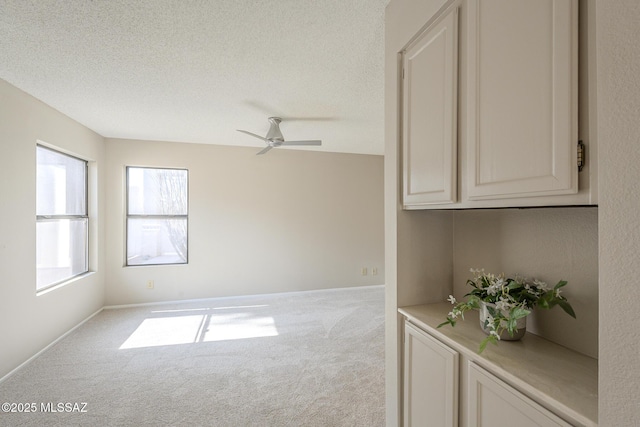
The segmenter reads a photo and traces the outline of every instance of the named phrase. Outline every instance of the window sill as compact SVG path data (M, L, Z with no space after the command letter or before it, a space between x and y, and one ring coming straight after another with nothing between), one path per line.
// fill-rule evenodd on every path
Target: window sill
M86 278L95 274L95 271L90 271L77 276L65 281L40 290L36 290L36 297L41 296L77 281L82 280Z

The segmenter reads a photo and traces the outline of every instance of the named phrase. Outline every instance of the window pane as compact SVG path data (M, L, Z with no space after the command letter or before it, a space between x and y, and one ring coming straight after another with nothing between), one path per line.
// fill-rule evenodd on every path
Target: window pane
M37 246L36 251L37 279L36 289L38 290L82 273L88 271L87 260L87 239L88 221L85 217L77 219L62 219L38 221L36 225Z
M187 171L175 169L157 169L128 167L128 214L133 215L187 215Z
M76 158L38 146L37 151L37 177L36 200L36 215L86 215L86 162Z
M127 226L127 265L166 264L187 263L187 219L160 219L138 218L129 218Z

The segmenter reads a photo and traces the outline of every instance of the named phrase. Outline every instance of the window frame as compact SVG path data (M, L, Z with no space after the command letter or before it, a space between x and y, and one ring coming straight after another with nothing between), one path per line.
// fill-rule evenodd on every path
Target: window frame
M166 266L185 265L189 264L189 171L187 168L173 167L137 166L127 165L125 168L125 227L124 250L124 267ZM184 219L187 225L186 230L186 254L184 262L147 263L141 264L129 264L129 219L145 219ZM186 171L186 214L130 214L129 198L130 186L130 169L170 170Z
M36 210L36 240L37 238L37 224L40 223L64 220L72 220L85 219L84 265L85 267L83 271L69 276L61 280L46 285L38 288L37 271L37 260L36 263L36 292L37 294L50 289L69 282L90 272L90 228L89 205L89 161L80 157L61 150L38 142L36 145L36 178L38 173L38 164L37 155L38 149L42 149L82 162L84 167L84 201L83 206L84 214L66 214L38 215ZM36 199L38 193L36 185Z

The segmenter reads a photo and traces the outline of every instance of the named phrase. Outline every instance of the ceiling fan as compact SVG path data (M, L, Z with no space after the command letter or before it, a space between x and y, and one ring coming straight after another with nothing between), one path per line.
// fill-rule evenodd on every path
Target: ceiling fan
M260 139L266 142L267 146L256 154L259 155L264 154L273 148L281 146L321 146L321 140L311 140L289 141L285 141L283 136L280 130L279 125L282 119L278 117L269 117L268 120L270 123L270 128L265 138L259 135L243 130L238 130L238 131Z

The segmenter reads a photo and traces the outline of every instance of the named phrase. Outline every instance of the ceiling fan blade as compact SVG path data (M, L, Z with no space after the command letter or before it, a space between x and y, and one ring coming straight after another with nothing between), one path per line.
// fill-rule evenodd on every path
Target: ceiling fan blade
M244 133L262 140L265 141L269 141L266 138L250 132L243 130L241 130L237 129L237 131Z
M302 141L285 141L280 145L287 146L320 146L321 144L321 140L304 140Z
M341 120L337 117L333 116L280 116L283 121L290 122L294 121L297 122L328 122Z
M259 152L255 154L257 155L262 155L266 153L273 148L272 146L268 146L266 147L262 150Z

